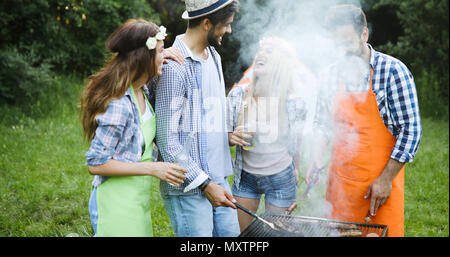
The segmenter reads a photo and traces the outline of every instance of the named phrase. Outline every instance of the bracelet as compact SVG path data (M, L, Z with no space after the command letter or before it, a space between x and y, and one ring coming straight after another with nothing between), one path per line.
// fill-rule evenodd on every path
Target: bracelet
M204 191L211 181L212 180L208 177L199 187L200 190L203 191Z

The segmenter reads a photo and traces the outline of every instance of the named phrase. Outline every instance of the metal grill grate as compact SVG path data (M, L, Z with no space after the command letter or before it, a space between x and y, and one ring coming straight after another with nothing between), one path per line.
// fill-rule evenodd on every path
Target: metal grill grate
M275 224L279 229L273 229L259 220L255 219L240 235L240 237L332 237L355 236L365 236L370 233L374 233L381 237L387 236L388 229L386 225L359 223L332 220L320 218L297 216L262 214L261 217Z

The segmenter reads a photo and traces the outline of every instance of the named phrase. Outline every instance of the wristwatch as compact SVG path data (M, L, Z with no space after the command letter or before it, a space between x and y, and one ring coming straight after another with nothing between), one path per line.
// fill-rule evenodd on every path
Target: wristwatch
M201 185L200 183L199 189L202 191L204 191L211 181L211 179L209 176Z

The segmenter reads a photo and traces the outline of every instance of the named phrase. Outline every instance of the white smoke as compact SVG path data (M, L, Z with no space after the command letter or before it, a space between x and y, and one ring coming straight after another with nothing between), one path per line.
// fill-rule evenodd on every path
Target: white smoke
M297 59L309 68L316 77L323 76L322 71L345 55L337 51L334 40L324 27L325 16L329 7L340 4L353 4L361 8L359 1L321 0L241 0L240 19L233 24L233 32L230 36L240 41L240 49L237 67L242 66L249 67L252 63L258 48L259 40L267 36L276 36L288 40L297 50ZM304 97L307 111L306 118L302 124L303 136L302 147L304 154L302 159L301 172L305 172L310 152L317 132L314 127L314 120L316 116L316 106L321 84L316 80L307 80L301 84L299 89ZM322 217L327 215L331 210L331 205L325 201L326 172L322 177L320 185L311 191L311 199L306 204L299 196L297 200L298 208L294 214L300 215ZM349 147L355 144L359 138L353 138L354 142L349 142ZM301 173L299 185L303 182ZM349 72L354 67L348 67ZM330 155L323 157L330 159ZM285 58L294 58L289 55ZM303 190L298 190L300 195ZM332 131L333 127L328 129Z

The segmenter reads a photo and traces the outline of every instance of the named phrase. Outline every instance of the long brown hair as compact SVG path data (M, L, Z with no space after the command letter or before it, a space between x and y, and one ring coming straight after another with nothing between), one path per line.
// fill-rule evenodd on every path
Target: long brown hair
M106 47L113 55L109 59L104 67L98 72L88 77L88 81L82 93L80 102L81 116L81 120L83 128L84 136L89 142L94 138L95 132L98 125L96 121L96 116L105 112L110 102L123 96L128 89L131 83L145 76L146 76L148 83L157 73L155 62L156 50L149 50L146 46L147 39L156 35L159 31L158 26L151 22L143 19L130 19L116 29L109 37L106 43Z

